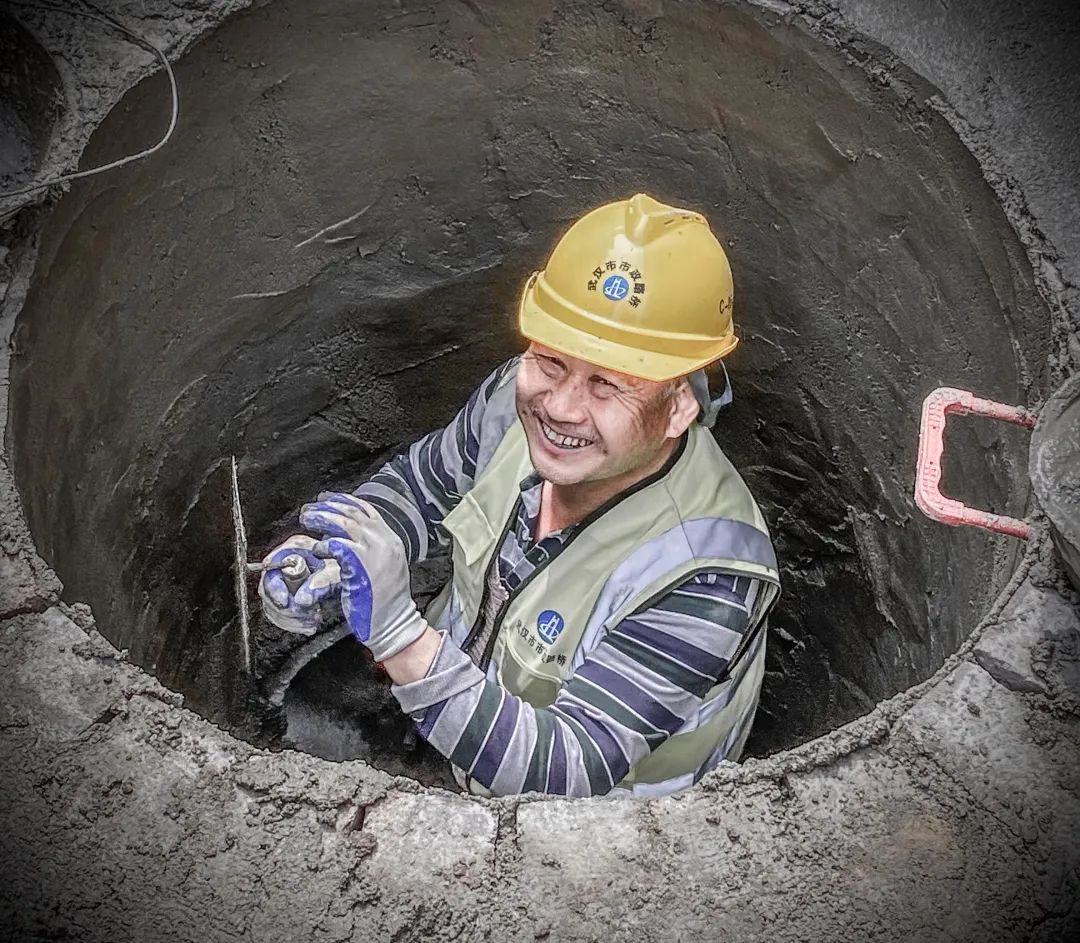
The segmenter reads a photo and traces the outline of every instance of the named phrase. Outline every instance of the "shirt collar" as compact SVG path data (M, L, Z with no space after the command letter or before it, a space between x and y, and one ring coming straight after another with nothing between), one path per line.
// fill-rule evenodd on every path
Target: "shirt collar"
M539 473L534 470L519 482L519 491L524 493L543 483Z

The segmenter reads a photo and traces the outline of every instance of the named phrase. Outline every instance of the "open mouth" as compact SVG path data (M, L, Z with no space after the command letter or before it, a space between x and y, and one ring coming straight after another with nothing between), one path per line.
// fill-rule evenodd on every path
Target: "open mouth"
M559 449L569 451L582 449L593 444L593 440L583 438L564 435L557 432L536 416L538 424L545 438L550 444Z

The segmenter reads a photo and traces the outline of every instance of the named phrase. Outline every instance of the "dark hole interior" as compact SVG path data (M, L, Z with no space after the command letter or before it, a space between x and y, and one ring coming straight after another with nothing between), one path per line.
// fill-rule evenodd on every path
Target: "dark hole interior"
M1042 387L1048 324L1023 253L974 160L926 100L934 91L909 74L871 81L858 64L774 16L743 4L677 4L656 15L630 5L577 2L456 4L404 13L397 4L277 0L235 16L178 62L182 117L173 143L150 159L74 186L45 223L36 277L17 329L8 435L33 535L74 599L90 602L102 631L207 716L258 742L293 745L336 758L362 756L395 772L438 779L438 764L407 742L406 724L360 648L339 630L306 642L254 620L254 670L244 670L233 593L227 461L235 453L254 553L292 530L297 506L325 488L352 488L396 451L449 419L488 370L520 349L512 317L519 288L568 224L591 206L642 190L704 212L731 253L742 345L729 362L737 398L716 433L761 502L782 560L785 594L773 620L764 693L749 752L765 755L828 731L932 673L970 630L1010 573L1016 544L925 520L910 500L921 398L945 383L1018 404ZM1016 514L1025 504L1023 436L975 420L950 426L946 484L964 500ZM156 74L131 91L95 134L83 161L100 163L144 146L168 120L165 78ZM431 565L415 581L417 595L429 596L446 570Z

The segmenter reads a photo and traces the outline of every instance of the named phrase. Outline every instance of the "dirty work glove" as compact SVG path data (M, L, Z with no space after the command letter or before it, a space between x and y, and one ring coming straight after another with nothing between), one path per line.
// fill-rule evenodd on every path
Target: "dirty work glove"
M341 567L341 606L347 622L355 635L371 652L375 660L381 662L404 649L422 635L427 625L412 598L407 557L403 542L370 504L352 495L329 494L315 504L304 506L300 519L303 526L327 536L312 549L317 556L331 558Z
M289 555L299 555L307 561L310 575L293 596L289 590L281 571L277 569L263 571L259 585L264 614L271 623L286 631L309 636L314 635L321 623L333 621L337 613L340 584L340 570L336 560L317 557L311 550L318 541L307 535L294 535L278 546L262 560L265 565L281 563Z

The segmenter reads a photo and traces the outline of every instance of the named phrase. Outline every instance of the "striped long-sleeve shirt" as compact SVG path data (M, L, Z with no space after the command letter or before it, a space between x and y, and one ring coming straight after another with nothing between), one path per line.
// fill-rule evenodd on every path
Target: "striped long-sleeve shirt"
M732 690L737 687L765 633L753 632L758 580L705 571L693 577L611 629L583 658L550 707L538 710L501 687L446 635L425 678L391 688L403 709L413 717L421 734L456 766L498 795L534 791L580 796L608 793L629 770L697 714L705 695L734 663ZM387 464L355 492L374 505L401 538L412 562L446 551L450 539L441 522L474 484L485 423L512 421L505 415L491 416L486 407L502 381L517 368L517 359L504 363L484 381L449 425L429 434ZM542 484L535 475L523 481L517 519L508 530L497 559L497 575L506 592L511 592L542 562L559 552L567 532L555 532L538 541L533 540ZM715 760L738 757L752 721L755 699Z

